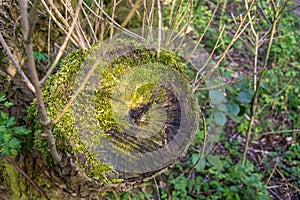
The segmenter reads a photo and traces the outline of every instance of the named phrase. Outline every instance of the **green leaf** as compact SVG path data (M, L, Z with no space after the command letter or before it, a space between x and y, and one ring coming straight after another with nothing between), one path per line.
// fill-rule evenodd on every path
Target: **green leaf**
M4 154L4 155L9 157L10 155L9 149L5 146L1 148L0 151L0 152Z
M1 93L0 94L0 102L7 100L6 99L5 94Z
M4 112L0 112L0 125L5 125L6 127L6 124L9 118L9 115L8 114Z
M241 200L241 198L240 198L238 193L235 193L235 199L237 200Z
M201 171L204 170L206 164L206 160L203 156L203 158L201 158L199 162L195 167L195 168L197 171ZM198 154L193 154L192 156L192 160L193 166L194 166L199 158L200 155Z
M206 158L210 164L214 167L219 171L222 171L223 169L223 165L219 157L220 156L214 155L207 155Z
M12 135L13 134L8 133L3 135L2 136L3 140L5 143L5 144L9 143L10 139L11 141Z
M226 122L227 121L226 116L224 112L220 112L218 111L213 113L213 117L217 124L222 125L224 125Z
M263 93L269 95L271 95L272 94L269 88L263 83L261 83L260 86L263 90Z
M228 115L233 121L237 123L240 122L241 119L236 115L232 114L233 113L228 113Z
M242 82L238 82L237 85L239 87L242 89L247 87L248 85L247 81L240 81ZM244 77L245 76L240 76L239 75L238 80L242 80Z
M16 156L18 153L19 152L15 149L10 149L10 153Z
M237 97L236 100L242 103L250 103L252 101L253 91L249 89L248 90L244 90L240 91L240 92Z
M221 104L217 104L216 109L223 112L227 112L228 111L227 106L223 103L219 103Z
M15 125L15 118L14 117L10 117L7 122L6 125L7 127L11 127L11 126Z
M18 126L20 127L13 127L12 130L15 131L16 134L26 135L30 133L32 131L30 130L29 130L23 126Z
M11 149L12 148L18 149L20 146L20 141L18 139L14 138L11 140L10 141L8 145Z
M198 129L197 130L196 134L200 137L199 138L203 140L204 138L204 131L202 131Z
M236 115L240 112L240 108L238 104L235 104L234 102L230 102L227 104L228 110L229 112L235 115Z
M125 193L122 197L122 199L125 199L123 200L128 199L129 199L130 195L129 193Z
M236 192L240 191L239 190L236 186L230 186L230 190Z
M15 105L11 102L5 102L4 105L5 107L9 107L13 105Z
M225 86L226 90L227 90L231 93L234 93L235 91L235 90L232 86L228 85Z
M209 92L209 96L212 104L216 105L217 104L221 103L225 98L224 94L221 92L217 90L210 90Z
M206 163L206 159L205 158L201 158L197 166L196 165L196 170L200 171L204 170Z

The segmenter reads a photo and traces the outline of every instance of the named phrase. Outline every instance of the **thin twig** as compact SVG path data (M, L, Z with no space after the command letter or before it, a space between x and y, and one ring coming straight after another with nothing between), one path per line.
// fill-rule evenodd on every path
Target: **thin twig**
M247 130L246 135L246 140L243 153L242 161L242 165L244 165L246 161L246 159L249 143L251 139L252 127L256 116L257 100L258 95L260 86L264 76L264 73L266 70L269 59L270 54L271 50L272 42L273 44L273 39L277 25L278 19L280 12L279 13L280 10L275 7L274 8L275 12L274 21L273 21L271 33L269 41L268 48L266 54L264 65L262 70L261 75L258 80L256 90L255 90L251 105L251 114Z
M38 18L38 13L37 15L38 11L37 13L38 9L37 8L40 1L39 0L35 0L32 8L31 9L29 16L29 24L30 22L29 27L29 37L32 37L34 30L35 30L36 22Z
M154 182L156 187L156 189L158 200L161 200L160 195L158 183L157 184L156 178L154 178Z
M67 35L68 33L67 31L63 26L57 19L53 14L52 12L44 0L41 0L41 2L48 13L49 15L60 29ZM79 46L78 41L77 43L76 39L72 38L74 37L72 35L71 40L72 41L74 45Z
M198 69L195 80L193 86L193 91L195 92L200 85L202 85L201 80L200 82L201 78L200 73L203 73L203 71L209 63L214 53L219 46L218 44L219 44L220 39L222 36L225 29L225 24L223 28L222 28L218 38L215 44L213 49L203 66L199 69Z
M225 83L214 85L208 87L202 88L196 87L198 88L194 91L200 91L205 90L203 91L215 89L224 88L224 86L229 85L235 84L249 79L253 77L255 75L257 75L261 73L262 71L262 69L255 74L251 74L240 79L234 80L229 81Z
M76 20L75 26L75 30L80 41L80 43L85 47L82 49L90 48L90 46L89 42L86 37L85 35L86 35L83 31L81 27L81 24L76 22L78 21ZM72 6L71 2L69 2L69 6L67 6L67 11L71 12L70 13L70 16L72 16L74 20L75 15L74 17L74 10ZM79 3L80 5L82 4L78 0L77 7L78 5Z
M300 193L300 189L289 182L277 167L276 166L276 170L279 174L284 180L287 184L288 185L293 188L298 192Z
M34 93L35 93L35 89L34 87L22 70L21 67L18 62L14 57L7 44L0 31L0 40L1 44L6 51L8 55L8 56L16 68L18 72L21 76L21 78L26 84L30 90Z
M61 157L58 153L56 148L55 139L52 133L51 128L51 121L47 113L45 105L43 98L42 91L40 87L38 76L34 59L33 52L32 37L30 37L29 32L30 28L29 27L28 15L27 10L27 1L25 0L19 0L20 13L21 13L22 18L23 38L26 52L27 58L28 67L31 78L31 80L34 86L36 92L35 93L39 110L41 121L42 126L44 127L44 131L45 133L48 137L48 143L50 147L50 152L55 163L59 163L61 159Z
M161 4L160 0L157 0L158 16L158 22L159 26L158 31L158 44L157 55L158 59L160 57L161 43L163 27L162 20L161 5Z
M86 20L87 20L87 22L90 28L89 30L91 31L93 38L94 42L97 42L98 40L94 29L93 28L92 24L89 18L89 17L86 12L85 9L82 9L82 11Z
M113 20L115 20L115 16L116 4L116 0L113 0L113 5L112 12L111 16ZM112 40L114 33L114 26L110 26L110 39Z
M66 28L68 31L70 28L70 26L67 21L62 15L58 9L54 4L53 1L49 0L47 0L47 1L52 9L53 9L57 17L59 18ZM73 31L72 35L75 40L80 47L82 49L86 49L86 46L85 45L75 33ZM41 0L42 2L45 0Z
M142 1L143 0L137 0L134 6L131 10L128 15L125 19L121 25L121 27L122 27L124 28L128 23L134 15L134 14L138 9Z
M111 25L114 25L125 33L129 35L139 39L144 40L144 38L143 38L137 34L134 33L125 28L122 28L120 24L119 24L113 19L112 19L110 15L105 12L101 5L99 5L99 3L95 0L93 0L95 4L99 9L104 16L108 18L106 19L110 19L106 21ZM96 15L95 16L100 18L100 19L104 20L102 16L99 15L95 12L83 1L83 3L88 10L90 10L92 14Z
M247 18L248 14L251 10L252 7L254 3L254 0L252 0L251 4L250 4L249 8L246 13L242 19L233 36L227 47L222 54L218 60L215 65L207 74L203 79L204 82L208 77L210 77L212 73L213 73L215 69L219 67L220 64L223 60L227 54L232 45L233 45L238 38L238 36L242 33L239 31L243 30L242 27L243 26L245 21Z
M154 11L155 9L154 8L155 0L152 0L151 3L151 7L148 19L148 26L150 29L150 31L153 27L154 15ZM151 31L150 34L152 37Z
M82 0L79 0L79 2L76 9L74 18L72 24L66 37L55 59L55 60L49 69L46 74L42 79L40 82L40 85L43 85L46 80L52 73L58 63L60 59L63 54L64 51L67 46L69 40L76 24L79 14L80 11L82 7Z
M260 136L264 136L274 134L290 133L294 133L299 132L300 134L300 129L295 129L293 130L282 130L278 131L268 132L260 134Z
M272 170L270 175L267 180L265 184L267 186L270 182L270 181L273 176L278 163L276 162Z
M0 156L16 169L16 170L26 178L41 195L42 196L47 200L51 200L50 199L42 189L27 175L22 169L18 167L16 163L14 162L9 158L0 152Z
M248 13L248 18L249 20L252 33L254 36L255 40L254 42L249 38L252 43L254 43L254 57L255 55L254 62L254 74L255 74L253 78L254 84L254 91L256 90L257 86L257 75L256 77L257 69L258 56L259 42L259 37L254 28L253 21L250 13ZM248 9L248 4L247 0L245 0L245 4L247 9Z
M209 22L205 25L207 26L205 27L203 32L197 42L188 59L187 58L188 62L194 54L201 42L203 38L211 24L213 19L214 19L217 9L218 10L220 3L221 2L218 2L215 9L214 10L211 17L210 18ZM196 79L198 78L196 75Z

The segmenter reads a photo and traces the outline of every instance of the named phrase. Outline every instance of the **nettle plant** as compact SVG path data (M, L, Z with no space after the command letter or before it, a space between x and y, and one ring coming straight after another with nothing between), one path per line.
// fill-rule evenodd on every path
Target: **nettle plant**
M28 134L32 131L27 129L23 126L16 126L16 123L15 118L4 111L0 111L0 153L8 157L15 156L18 154L21 148L22 139ZM0 108L1 110L5 108L7 108L13 105L13 103L6 101L6 98L4 94L0 94Z

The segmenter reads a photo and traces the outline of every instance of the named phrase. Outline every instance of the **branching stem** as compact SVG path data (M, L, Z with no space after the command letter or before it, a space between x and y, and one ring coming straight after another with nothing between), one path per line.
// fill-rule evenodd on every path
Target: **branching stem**
M23 37L26 52L27 58L27 63L31 79L32 82L35 89L35 95L36 95L39 112L40 113L41 123L44 128L44 131L47 136L48 140L48 143L50 147L50 152L55 163L59 163L61 159L61 157L58 153L58 152L56 148L55 139L53 135L51 130L52 126L51 125L51 121L47 113L45 105L43 98L42 91L39 82L39 80L34 59L33 50L32 37L32 33L30 33L30 26L28 17L27 6L27 1L25 0L19 0L19 5L22 19ZM38 2L37 2L35 7L31 8L33 9L37 9ZM32 21L31 24L32 26Z

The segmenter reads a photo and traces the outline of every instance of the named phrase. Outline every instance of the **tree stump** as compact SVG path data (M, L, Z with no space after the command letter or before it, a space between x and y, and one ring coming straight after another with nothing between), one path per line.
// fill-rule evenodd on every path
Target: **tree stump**
M29 110L28 120L35 132L33 145L42 152L47 161L49 168L55 168L54 172L65 180L65 186L83 198L90 197L91 190L98 194L108 190L127 191L165 171L184 155L195 134L199 123L199 111L197 98L195 97L189 84L190 80L185 71L188 67L192 68L192 64L186 61L184 57L176 54L172 49L177 43L167 46L167 37L171 32L165 35L162 45L158 46L157 40L150 40L133 37L128 37L124 34L120 34L98 46L86 51L74 51L66 57L57 73L49 78L44 87L43 92L49 115L52 120L56 118L73 96L79 94L53 129L58 150L63 154L63 161L57 165L54 164L48 151L47 139L42 137L43 130L38 120L38 109L33 105Z

